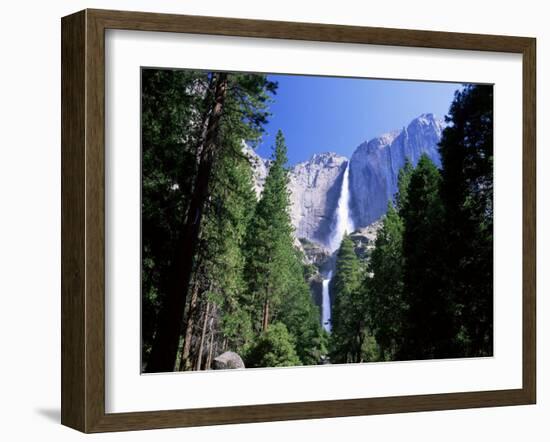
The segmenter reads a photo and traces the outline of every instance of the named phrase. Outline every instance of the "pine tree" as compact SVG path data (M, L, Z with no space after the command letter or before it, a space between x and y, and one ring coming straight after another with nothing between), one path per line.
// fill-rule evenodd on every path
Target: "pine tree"
M302 365L316 365L320 360L322 355L326 355L327 338L320 324L320 311L313 301L309 286L306 281L305 269L301 252L296 251L291 257L289 273L290 277L287 283L284 296L279 311L276 316L277 320L285 324L289 332L295 340L297 353Z
M448 292L444 291L441 283L444 269L440 258L445 249L443 223L443 207L440 196L440 173L432 161L424 153L410 179L407 200L402 211L404 226L403 242L404 264L404 288L405 300L408 306L404 336L405 342L397 356L402 359L419 359L449 357L454 356L455 316L454 301Z
M287 159L286 154L287 150L282 132L277 133L272 163L259 201L247 235L247 253L246 276L250 298L248 304L254 319L255 330L264 331L268 328L271 317L282 301L285 287L290 275L289 271L290 255L294 254L292 235L292 227L288 210L289 204L289 196L287 188L288 180L288 172L285 166Z
M268 114L266 108L269 98L269 94L274 92L276 85L268 81L265 76L252 74L231 74L218 72L207 74L208 84L203 84L203 105L199 107L200 123L198 134L194 144L194 149L196 169L192 179L192 185L186 201L184 222L178 224L175 235L173 259L165 276L167 281L164 295L159 307L156 330L153 340L147 366L148 372L172 371L176 364L178 349L181 343L182 326L187 297L193 284L193 273L197 267L199 247L206 207L211 195L212 172L217 161L223 155L224 147L232 144L223 142L228 137L237 137L243 140L256 140L260 135Z
M256 203L255 194L252 188L252 174L247 158L237 154L242 147L242 141L235 138L226 137L224 152L216 163L211 182L211 196L205 210L204 221L200 241L200 250L193 276L194 291L188 304L185 321L185 338L181 352L179 370L188 369L194 365L190 361L197 358L198 346L190 347L193 340L200 341L197 335L201 331L196 326L197 321L204 323L213 319L211 343L217 347L239 352L248 344L251 338L251 326L249 316L243 311L242 298L246 289L243 277L244 259L242 248L247 228ZM199 313L206 308L206 304L213 304L216 308L209 309L210 315L201 317Z
M442 161L442 198L445 209L445 224L447 251L441 256L445 264L445 290L452 293L457 303L457 316L461 319L458 343L464 356L492 356L493 314L493 92L493 87L486 85L469 85L456 94L447 119L448 125L443 133L440 145Z
M198 246L205 203L209 195L209 185L213 162L220 150L219 135L221 119L224 111L228 85L228 74L221 72L212 75L211 83L206 95L206 110L202 119L203 132L196 147L197 155L197 169L193 182L193 192L190 197L185 221L178 233L174 261L170 272L166 296L159 312L159 320L157 332L154 339L147 367L148 371L152 372L173 371L176 361L187 294L189 289Z
M295 366L301 364L296 352L295 345L292 337L283 323L279 322L275 322L262 332L257 341L248 354L246 358L246 366L251 368L260 367L274 367Z
M182 222L189 202L188 190L192 185L192 181L195 171L195 148L199 135L201 122L199 117L202 110L204 98L201 85L207 81L206 73L180 70L143 69L142 74L142 274L142 360L147 361L158 321L157 316L166 295L167 285L167 274L172 264L173 244L177 237L178 227Z
M363 358L362 350L367 334L366 325L364 292L360 290L361 274L360 263L355 253L353 243L347 234L343 239L336 258L336 267L330 290L333 297L331 344L331 351L330 358L333 363L362 362Z
M399 170L398 177L398 190L395 196L395 206L398 211L402 210L407 202L408 190L410 183L411 178L414 168L408 157L406 158L404 166Z
M260 200L250 224L245 245L246 255L245 277L248 289L247 298L243 301L250 313L254 330L257 335L268 332L271 321L276 321L284 325L292 339L301 364L312 364L318 362L324 349L324 336L320 323L319 309L314 305L306 279L302 256L294 247L293 230L289 213L288 172L286 168L286 146L283 134L278 131L271 165ZM256 347L255 354L257 355L261 347Z
M404 265L403 250L403 221L396 210L390 202L383 221L383 225L377 236L374 249L369 264L369 269L372 275L365 278L362 289L365 294L367 301L368 322L380 348L380 359L385 360L395 360L396 356L403 345L403 329L407 305L404 298L403 287L403 269ZM406 188L400 186L399 196L406 194ZM396 201L405 201L402 197Z

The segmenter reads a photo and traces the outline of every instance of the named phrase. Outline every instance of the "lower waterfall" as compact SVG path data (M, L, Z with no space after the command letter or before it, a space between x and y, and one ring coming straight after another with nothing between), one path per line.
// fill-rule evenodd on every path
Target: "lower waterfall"
M332 276L332 271L329 271L326 279L323 279L322 284L322 326L327 332L331 332L331 302L329 290L329 286Z

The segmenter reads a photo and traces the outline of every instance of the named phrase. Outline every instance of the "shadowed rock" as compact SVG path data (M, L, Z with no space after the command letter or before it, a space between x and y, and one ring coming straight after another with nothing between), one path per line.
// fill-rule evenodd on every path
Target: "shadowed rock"
M397 190L398 173L405 163L407 157L414 166L424 152L440 168L441 163L438 146L444 126L443 121L438 119L432 114L423 114L411 122L407 127L373 139L360 145L353 154L350 161L350 187L352 216L357 227L364 227L369 225L385 214L387 207L388 201L392 200Z

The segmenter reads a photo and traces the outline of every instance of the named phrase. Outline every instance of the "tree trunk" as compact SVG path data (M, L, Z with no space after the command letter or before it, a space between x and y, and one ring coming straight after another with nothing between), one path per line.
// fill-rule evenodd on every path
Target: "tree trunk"
M201 370L202 360L202 355L204 347L204 343L206 332L210 307L210 303L211 302L207 301L206 308L204 316L200 342L196 363L195 370Z
M227 73L216 73L213 108L209 113L207 128L204 138L204 143L200 146L199 163L186 219L176 245L176 253L166 295L159 314L159 327L153 341L152 349L147 368L147 372L168 372L174 370L181 331L187 295L191 281L194 257L196 255L204 206L208 198L210 177L214 160L219 150L218 137L220 122L224 106L228 82Z
M179 358L177 358L176 363L174 369L174 371L181 371L181 364L182 360L181 355L183 351L183 341L182 339L178 346L178 352Z
M205 367L206 371L207 370L211 368L213 353L214 340L214 336L213 327L212 328L214 318L212 317L210 320L210 324L209 329L210 333L209 346L207 361Z
M185 328L185 333L183 347L181 357L180 366L180 370L188 370L191 366L189 359L194 327L195 323L195 316L196 312L199 289L199 284L195 284L193 289L188 312L187 317L187 322Z

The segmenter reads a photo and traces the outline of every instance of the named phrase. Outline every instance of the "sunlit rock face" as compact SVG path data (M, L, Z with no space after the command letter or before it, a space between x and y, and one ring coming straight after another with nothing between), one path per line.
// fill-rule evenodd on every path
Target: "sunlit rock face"
M291 206L290 213L296 236L327 245L329 241L335 213L340 195L343 175L348 162L346 158L333 153L323 153L315 155L308 161L297 164L291 170L289 176L289 185Z
M352 217L356 226L361 227L367 226L382 216L386 211L388 202L393 198L397 190L397 181L399 171L403 166L407 157L415 166L423 152L440 168L441 163L438 146L445 123L430 114L423 114L411 122L407 127L373 139L360 145L353 154L350 161L350 188Z
M263 189L268 172L269 171L270 161L259 156L250 146L243 142L243 153L249 160L252 169L253 183L253 187L257 197L259 198Z

